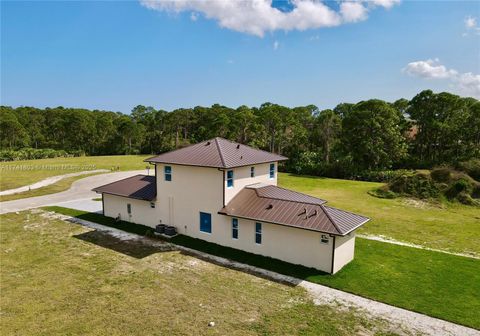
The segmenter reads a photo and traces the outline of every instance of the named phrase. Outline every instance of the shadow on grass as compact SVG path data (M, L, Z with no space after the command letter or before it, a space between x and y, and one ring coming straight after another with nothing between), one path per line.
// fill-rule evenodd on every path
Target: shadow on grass
M298 281L280 281L252 268L239 267L232 263L226 264L201 254L202 253L227 259L232 261L303 280L314 277L331 277L332 275L318 270L300 265L290 263L269 257L267 257L220 245L184 235L178 235L170 239L148 237L152 232L152 228L142 225L122 221L118 222L114 219L100 214L65 208L55 206L43 208L48 211L52 211L84 220L119 229L123 231L145 236L145 242L138 240L123 240L113 237L107 233L102 233L104 236L108 236L108 239L100 235L101 231L94 231L76 236L78 238L116 251L137 258L142 258L151 254L161 252L166 252L164 247L148 244L148 240L156 242L168 242L194 250L193 252L181 251L181 253L195 257L217 265L234 269L254 275L263 278L292 285L298 284ZM196 250L201 253L195 253Z
M156 253L173 251L178 250L169 245L170 244L156 245L148 244L148 241L144 242L140 240L130 240L120 239L106 232L95 230L76 235L74 237L89 243L121 253L134 258L141 259Z

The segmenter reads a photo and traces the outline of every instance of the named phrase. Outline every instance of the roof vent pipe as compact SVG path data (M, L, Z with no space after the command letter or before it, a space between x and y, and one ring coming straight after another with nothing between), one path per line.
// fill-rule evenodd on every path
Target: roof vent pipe
M237 144L236 148L239 149L240 148L240 144Z
M210 141L207 141L205 145L206 146L210 145Z
M266 209L269 210L273 208L273 205L271 204L269 204Z

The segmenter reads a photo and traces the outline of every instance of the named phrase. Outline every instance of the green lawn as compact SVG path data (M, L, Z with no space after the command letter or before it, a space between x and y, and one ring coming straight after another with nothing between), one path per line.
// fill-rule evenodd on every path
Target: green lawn
M142 161L152 155L145 155L137 156L135 155L118 156L96 156L64 158L58 158L35 160L4 162L0 163L0 190L4 190L16 188L34 183L51 176L61 175L79 171L101 169L107 169L118 168L123 171L144 169L149 164Z
M259 277L212 264L178 252L145 245L141 242L120 240L88 228L58 220L46 218L32 212L0 215L1 305L0 323L3 335L242 335L393 335L402 331L399 327L368 317L351 309L339 309L333 306L314 305L302 288L288 286L263 279ZM210 321L215 321L215 327L207 327Z
M383 184L378 183L333 179L314 177L297 176L290 174L279 174L279 185L288 188L309 194L327 200L330 205L371 217L371 221L358 231L360 233L378 235L384 235L398 240L417 244L433 248L455 252L469 253L480 255L480 208L451 203L438 206L406 199L382 199L369 195L368 191L375 189Z
M443 250L480 255L480 209L459 204L447 203L440 206L430 205L426 203L403 199L382 199L369 195L368 192L377 188L383 184L378 183L300 176L280 173L279 178L279 185L328 200L330 205L362 214L372 218L359 232L361 233L386 236L403 241ZM96 169L108 169L118 166L122 170L144 169L147 164L142 160L149 156L99 156L95 157L61 158L0 163L0 191L33 183L49 176L68 173L73 171L43 169L37 170L9 170L4 167L13 166L32 165L36 167L49 166L73 165L80 170L82 165L94 165ZM76 179L71 179L59 183L41 191L34 192L30 195L38 195L68 189L69 184ZM1 201L28 196L23 194L0 199Z
M480 310L480 260L466 257L456 256L444 253L425 250L357 238L356 242L355 259L343 269L333 276L313 269L221 246L185 236L180 235L172 239L174 243L248 264L332 287L393 305L475 328L480 329L480 318L478 314ZM145 234L151 228L125 222L116 223L113 219L98 214L57 207L47 207L45 209L84 219L139 234Z

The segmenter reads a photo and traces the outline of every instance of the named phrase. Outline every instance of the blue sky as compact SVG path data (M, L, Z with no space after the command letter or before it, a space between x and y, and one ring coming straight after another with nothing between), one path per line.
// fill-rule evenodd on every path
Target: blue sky
M296 21L279 19L270 26L264 25L272 11L248 16L235 11L238 21L232 22L229 11L194 4L185 8L128 1L120 2L39 2L1 2L1 104L13 106L27 105L40 107L57 106L112 110L128 113L135 105L141 104L169 110L180 107L208 106L215 103L236 107L242 104L256 106L268 101L289 106L314 104L322 108L332 108L340 102L356 102L363 99L378 98L392 101L401 97L410 98L421 90L447 91L480 98L480 2L405 1L393 3L389 8L365 2L368 12L350 19L339 19L334 23L325 17L297 17ZM297 5L277 2L273 5L287 15ZM327 1L327 6L337 13L340 3ZM301 25L310 20L314 22L303 31Z

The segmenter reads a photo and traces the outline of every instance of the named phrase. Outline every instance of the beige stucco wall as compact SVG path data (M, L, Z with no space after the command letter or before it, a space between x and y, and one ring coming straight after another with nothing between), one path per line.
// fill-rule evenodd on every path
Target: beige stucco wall
M159 211L155 208L151 208L149 201L138 200L114 195L103 194L104 212L105 216L116 218L119 214L122 220L154 227L158 223L156 212ZM131 215L128 214L127 209L127 203L131 204Z
M225 202L227 203L240 191L246 186L251 184L258 183L264 183L268 184L277 185L277 165L275 162L275 175L273 179L270 179L269 175L269 171L270 163L262 164L255 165L255 177L250 177L250 170L252 166L247 166L230 169L234 171L234 186L228 189L226 180L227 172L225 172L225 180L224 184L225 192Z
M164 176L164 165L160 164L157 167L157 206L159 210L159 219L162 223L175 226L179 232L196 237L199 230L199 212L206 212L215 215L223 207L223 172L216 168L194 167L190 166L172 165L172 181L165 181Z
M233 239L232 234L231 217L220 215L214 219L218 221L218 225L212 228L218 231L212 231L212 235L215 235L216 242L222 245L231 247L249 252L282 260L295 264L300 264L305 266L312 267L327 272L331 272L331 258L333 238L329 236L329 243L321 243L321 233L274 224L266 223L262 223L262 244L255 244L255 222L250 220L242 219L238 219L238 239Z
M172 181L164 181L164 164L158 164L156 168L157 180L157 196L154 210L150 206L150 202L109 195L104 195L105 216L116 217L120 212L122 219L129 221L154 227L160 223L176 226L179 233L211 242L257 254L272 257L292 263L313 267L326 272L331 272L332 262L333 238L326 235L329 239L329 243L321 243L322 233L262 222L262 244L255 244L255 221L239 219L239 239L232 239L232 232L231 217L217 214L223 205L223 190L225 190L225 201L228 202L233 195L247 185L259 182L277 184L277 172L274 179L269 179L269 164L256 165L256 178L250 178L250 166L236 168L234 175L234 188L227 189L223 171L216 168L212 168L172 165ZM336 272L353 258L354 234L346 237L336 237L335 261L334 270ZM210 213L212 217L212 234L200 232L200 212ZM127 216L127 203L132 204L132 217Z
M338 272L342 268L354 258L355 238L355 233L353 232L346 236L337 236L335 239L335 250L334 273Z

